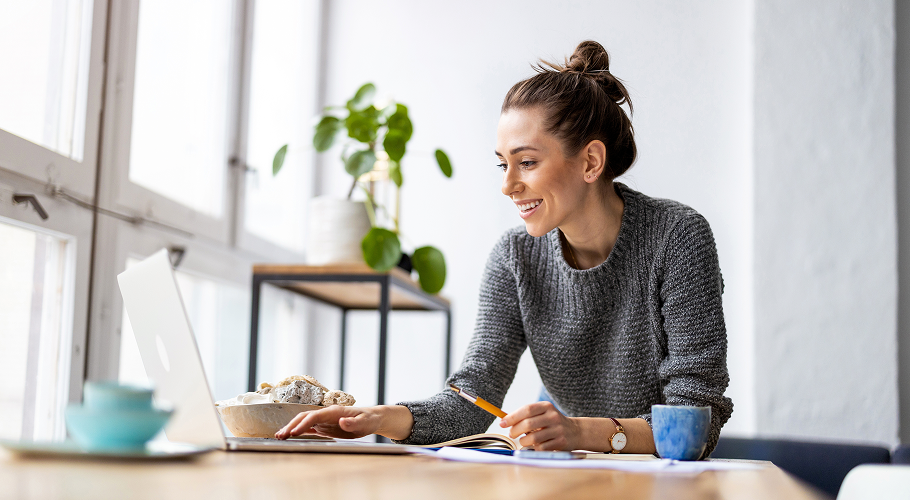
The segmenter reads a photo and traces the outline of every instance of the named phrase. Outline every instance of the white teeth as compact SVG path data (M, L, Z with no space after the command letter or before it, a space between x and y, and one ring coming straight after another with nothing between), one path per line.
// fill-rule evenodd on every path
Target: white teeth
M531 203L520 205L518 205L518 208L522 211L527 211L537 206L542 202L538 200Z

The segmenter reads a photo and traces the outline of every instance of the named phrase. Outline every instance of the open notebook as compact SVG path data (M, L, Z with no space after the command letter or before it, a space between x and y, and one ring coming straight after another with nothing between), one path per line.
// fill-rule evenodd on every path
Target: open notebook
M515 451L522 448L518 441L505 435L489 433L468 436L444 442L421 446L426 448L453 447L479 449L498 449Z

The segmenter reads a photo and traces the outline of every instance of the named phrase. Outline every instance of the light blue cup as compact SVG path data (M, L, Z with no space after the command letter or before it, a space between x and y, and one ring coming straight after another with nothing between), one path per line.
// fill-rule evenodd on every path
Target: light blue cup
M696 460L700 458L705 449L711 421L711 407L652 405L652 427L654 439L658 454L663 458L678 460Z
M66 410L66 426L73 438L82 448L90 451L107 450L131 450L144 448L145 444L161 430L167 422L172 411L153 407L152 402L153 389L146 387L139 387L119 384L115 382L87 382L84 387L84 405L69 405Z

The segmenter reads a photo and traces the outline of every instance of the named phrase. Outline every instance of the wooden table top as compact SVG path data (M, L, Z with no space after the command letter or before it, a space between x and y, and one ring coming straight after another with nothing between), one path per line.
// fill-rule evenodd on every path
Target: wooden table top
M298 276L299 280L275 285L341 307L352 309L375 309L379 307L380 286L378 282L308 281L307 278L320 278L330 275L350 277L355 276L382 276L387 275L392 278L390 290L390 302L392 310L430 310L446 308L450 305L448 299L438 295L429 295L422 291L418 283L405 271L397 267L385 273L376 272L364 263L351 263L353 264L313 265L281 264L258 264L253 266L253 276L268 278L284 276Z
M502 464L493 465L452 462L423 456L390 456L292 453L214 452L193 461L157 462L113 462L78 460L18 458L0 450L0 499L82 499L133 498L137 499L214 498L221 500L256 498L445 499L480 499L607 498L638 499L824 499L769 463L759 470L737 471L709 471L696 475L632 473L608 470L552 469Z

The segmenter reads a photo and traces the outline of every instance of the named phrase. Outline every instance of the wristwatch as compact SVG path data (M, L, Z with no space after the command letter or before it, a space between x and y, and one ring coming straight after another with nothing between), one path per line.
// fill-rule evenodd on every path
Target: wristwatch
M616 431L610 438L610 444L612 449L611 453L620 453L622 449L626 446L627 442L627 438L621 425L616 419L611 417L610 419L616 426Z

